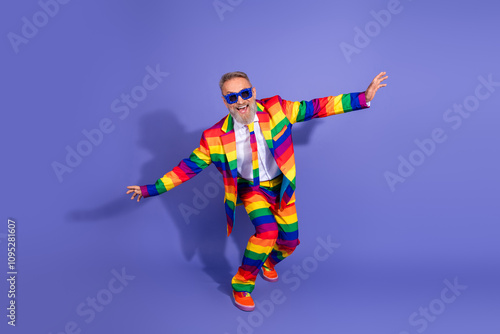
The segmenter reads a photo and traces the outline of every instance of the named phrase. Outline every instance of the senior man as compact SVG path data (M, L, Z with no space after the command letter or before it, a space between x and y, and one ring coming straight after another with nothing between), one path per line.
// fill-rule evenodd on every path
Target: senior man
M296 172L291 130L294 123L362 109L368 108L378 89L387 85L382 83L387 77L385 72L379 73L372 81L365 92L345 94L314 99L310 101L293 102L284 100L279 96L262 99L257 99L256 90L245 73L237 71L224 74L219 82L223 101L230 113L214 125L203 132L199 147L195 149L189 157L181 161L179 165L152 184L140 186L128 186L127 194L133 193L131 199L155 196L170 190L195 176L213 162L223 177L225 192L224 202L227 221L227 236L231 233L235 216L235 205L243 204L256 231L249 239L241 265L232 280L234 302L237 307L245 311L252 311L255 307L251 294L255 286L256 277L262 268L262 278L275 283L279 277L274 267L292 253L300 242L298 238L298 223L295 204Z

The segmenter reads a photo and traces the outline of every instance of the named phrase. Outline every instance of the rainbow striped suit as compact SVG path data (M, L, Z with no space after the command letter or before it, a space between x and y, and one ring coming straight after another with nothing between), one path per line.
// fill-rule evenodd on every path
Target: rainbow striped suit
M275 96L257 101L257 114L262 133L274 158L283 175L283 179L279 193L280 208L295 202L296 173L293 144L291 135L292 125L297 122L343 113L368 107L365 100L365 92L318 98L310 101L293 102L284 100L279 96ZM195 176L213 162L223 176L225 195L224 201L227 221L227 236L231 233L235 216L235 208L238 199L237 190L238 181L235 134L233 128L233 117L229 114L215 124L203 132L199 147L195 149L189 157L183 160L171 171L167 173L154 184L141 186L142 196L147 197L154 196L168 191Z

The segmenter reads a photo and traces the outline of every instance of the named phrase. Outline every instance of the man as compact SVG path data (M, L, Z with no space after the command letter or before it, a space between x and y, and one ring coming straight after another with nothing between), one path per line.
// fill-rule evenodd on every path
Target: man
M256 307L250 293L253 291L257 275L261 269L263 278L274 283L279 278L274 266L292 253L300 242L298 238L298 224L295 203L295 175L296 171L291 130L294 123L370 107L370 102L379 88L387 85L382 83L387 77L383 71L375 77L365 92L338 95L299 102L286 101L277 96L260 100L256 100L256 89L251 84L247 75L242 72L231 72L223 75L219 83L223 101L230 113L217 123L203 132L200 142L200 146L193 151L189 158L182 160L178 166L151 185L137 186L128 186L127 194L134 193L130 199L154 196L170 190L195 176L213 162L223 176L225 192L224 200L227 220L227 236L232 232L236 204L243 204L255 228L255 234L251 236L244 254L243 261L232 281L233 294L235 305L245 311L251 311Z

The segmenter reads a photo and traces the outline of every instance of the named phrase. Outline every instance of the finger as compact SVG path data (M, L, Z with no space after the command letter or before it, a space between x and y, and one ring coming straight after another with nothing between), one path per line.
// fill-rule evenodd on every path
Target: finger
M387 76L383 77L382 77L377 80L377 83L379 83L387 79L389 77Z
M379 82L384 80L389 76L382 77L387 73L385 72L381 72L376 78Z

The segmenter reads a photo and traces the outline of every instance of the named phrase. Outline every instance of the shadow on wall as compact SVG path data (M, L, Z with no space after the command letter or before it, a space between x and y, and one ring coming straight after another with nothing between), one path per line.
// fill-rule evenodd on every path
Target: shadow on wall
M188 262L197 254L203 265L203 271L219 285L218 289L229 296L232 292L230 282L237 269L230 266L225 254L227 240L226 231L226 221L223 201L224 193L222 177L214 166L209 166L194 178L164 194L143 200L147 201L160 200L170 217L158 215L158 219L175 225L180 235L183 255ZM140 179L137 185L152 184L179 163L181 159L188 157L194 148L198 146L204 128L189 133L179 121L175 112L167 111L156 111L143 115L139 122L140 130L139 145L150 153L153 158L142 166ZM116 199L96 208L69 212L69 220L80 222L91 222L125 214L138 208L135 201L131 204L130 195L124 195L127 184L123 184L123 192ZM236 218L233 231L230 238L239 250L239 258L242 258L248 239L255 231L242 206L236 209ZM294 146L307 144L314 128L319 122L311 121L306 126L300 125L293 129Z

